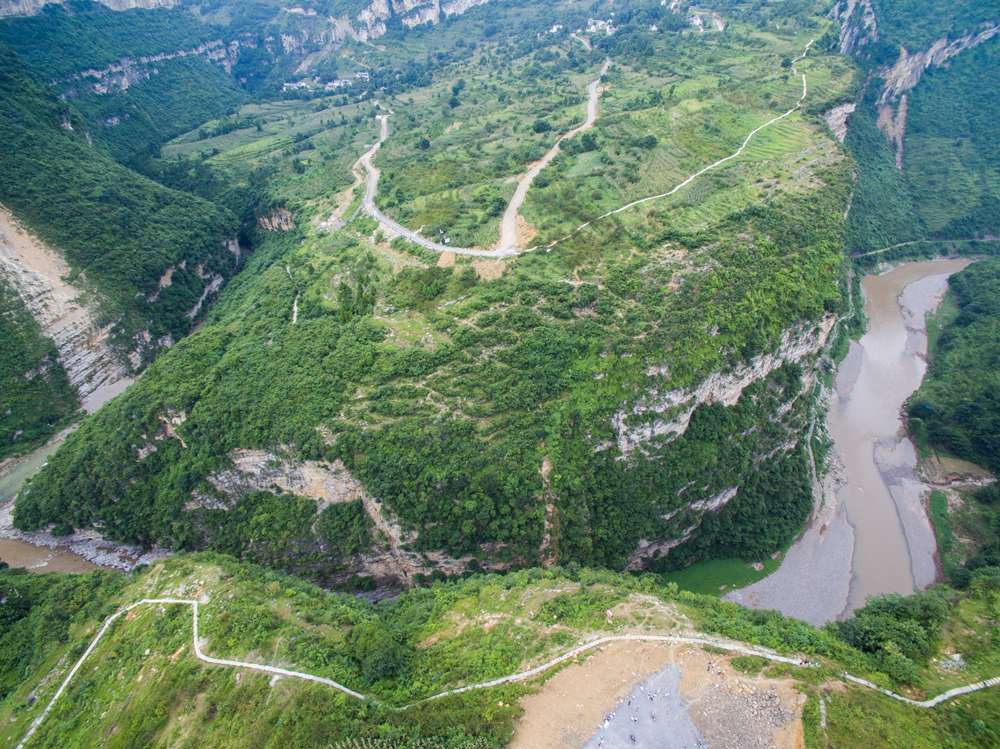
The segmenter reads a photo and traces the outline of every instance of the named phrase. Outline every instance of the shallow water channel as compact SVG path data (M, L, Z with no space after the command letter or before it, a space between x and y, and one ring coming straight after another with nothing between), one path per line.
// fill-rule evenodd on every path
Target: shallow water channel
M11 521L13 500L24 484L43 467L49 458L77 426L73 425L53 437L49 442L17 460L10 462L0 474L0 560L10 566L42 572L86 572L99 568L95 564L67 548L43 544L34 544L22 539L12 537ZM82 405L86 412L93 413L128 387L133 380L124 378L93 391Z
M827 419L835 466L822 493L822 503L805 532L786 555L778 571L766 579L727 596L754 608L772 608L817 624L846 616L871 596L886 593L910 593L935 581L935 538L924 507L927 489L917 476L915 447L906 435L901 414L905 401L919 387L926 371L926 315L937 308L947 288L947 277L968 265L967 259L904 263L883 274L866 276L862 283L869 330L853 344L838 370Z

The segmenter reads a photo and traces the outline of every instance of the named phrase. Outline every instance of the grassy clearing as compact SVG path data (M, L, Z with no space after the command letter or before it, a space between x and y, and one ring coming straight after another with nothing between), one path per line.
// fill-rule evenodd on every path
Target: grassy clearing
M777 570L782 560L769 558L761 563L764 567L759 570L754 568L753 564L741 559L715 559L696 563L686 568L674 572L664 573L664 579L677 584L679 588L700 594L720 596L732 590L744 587L760 580Z

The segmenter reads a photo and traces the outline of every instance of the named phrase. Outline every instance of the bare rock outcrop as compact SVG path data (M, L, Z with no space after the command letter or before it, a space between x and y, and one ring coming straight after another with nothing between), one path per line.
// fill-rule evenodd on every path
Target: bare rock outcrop
M871 4L871 0L838 0L833 9L831 15L840 25L839 48L841 53L847 55L854 55L879 39L879 33L876 16Z
M978 30L968 32L953 40L946 37L937 40L925 50L911 54L905 48L901 49L899 58L893 65L880 71L884 84L879 100L880 105L899 100L901 96L915 87L929 68L943 66L951 59L965 51L981 44L1000 34L1000 23L986 23Z
M0 17L15 16L28 16L37 15L46 4L64 4L66 0L0 0ZM136 9L173 8L179 4L180 0L95 0L99 3L115 11L120 11Z
M696 386L661 391L654 386L631 407L619 410L612 419L619 451L624 456L656 438L674 439L684 434L694 412L700 405L718 403L729 406L735 405L746 388L753 383L766 377L788 362L799 362L818 353L824 346L836 320L836 316L828 315L817 324L797 327L786 331L775 351L754 357L749 363L736 367L732 371L715 373ZM659 377L663 369L654 367L649 370L649 377Z
M854 102L846 102L834 107L823 115L825 121L837 140L841 142L845 140L848 128L848 120L851 114L856 110L857 104Z
M159 74L158 63L190 57L198 57L219 65L229 73L235 64L242 48L256 46L256 42L249 37L228 42L221 39L211 40L195 47L135 57L123 57L102 68L89 68L81 70L61 80L62 84L66 85L65 94L71 97L77 92L77 86L84 83L96 94L110 94L128 90L131 86ZM111 119L111 126L119 123Z
M993 38L1000 35L1000 23L985 23L977 30L968 32L953 40L946 37L940 38L925 50L913 54L901 47L899 58L894 64L881 69L878 73L883 82L883 87L878 100L878 127L894 147L897 167L902 171L908 107L908 92L915 88L928 69L947 65L952 58Z
M245 494L260 491L278 493L289 493L315 500L319 512L333 504L360 501L375 530L375 542L372 549L356 556L352 563L351 572L383 579L389 578L409 583L418 575L427 575L439 571L449 574L459 574L467 570L474 557L454 558L440 552L417 553L410 548L417 539L417 533L405 531L390 509L370 494L340 461L297 461L287 456L264 450L240 449L230 452L231 467L210 475L207 480L215 492L195 491L184 509L189 512L204 509L226 510L235 506ZM504 565L496 564L487 568L501 569Z
M111 326L99 327L95 313L82 291L64 280L69 274L69 269L62 257L18 225L10 212L0 206L0 271L13 285L44 332L56 344L60 361L86 409L95 411L107 398L123 389L129 382L125 369L108 344Z
M275 231L286 232L294 228L294 215L286 209L282 208L277 208L258 218L258 226L265 231Z

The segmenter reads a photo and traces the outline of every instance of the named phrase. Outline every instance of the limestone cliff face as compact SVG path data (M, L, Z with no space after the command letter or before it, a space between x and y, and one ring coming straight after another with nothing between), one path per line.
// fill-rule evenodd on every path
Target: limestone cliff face
M795 328L787 331L775 351L756 356L749 363L737 367L729 372L717 372L693 387L662 391L654 386L630 408L623 408L612 418L618 448L622 455L628 455L653 440L672 440L684 434L695 410L701 405L719 403L728 406L735 405L749 385L766 377L787 363L792 362L798 363L821 352L836 321L836 316L829 315L816 325ZM660 370L654 367L648 373L651 378L658 377Z
M444 17L463 14L474 7L488 3L492 0L373 0L369 6L364 9L353 19L349 19L353 35L362 40L368 40L382 36L386 32L388 23L393 17L398 18L406 27L412 27L427 23L436 24Z
M878 100L878 126L895 149L897 169L902 170L904 161L904 144L907 124L908 102L908 93L918 85L925 72L930 68L944 66L954 57L995 37L1000 35L1000 23L987 23L954 39L947 37L940 38L926 49L912 54L904 48L900 48L900 54L896 62L879 70L877 75L883 80L883 87Z
M220 38L191 48L137 57L124 57L102 68L88 68L80 71L61 81L64 93L72 97L82 85L99 94L110 94L125 91L135 84L158 74L157 64L166 61L189 57L199 57L209 62L218 64L229 73L237 60L240 50L249 47L255 47L256 43L250 37L226 42Z
M11 16L30 16L39 13L45 4L64 4L64 0L0 0L0 17ZM140 8L142 9L171 8L179 4L180 0L95 0L101 4L115 11L121 11Z
M951 59L965 51L981 44L1000 34L1000 23L989 23L976 30L968 32L954 39L944 37L937 40L926 49L912 54L902 47L898 60L891 66L883 69L878 73L884 82L883 89L878 102L883 105L898 99L917 85L925 72L930 68L943 66Z
M870 0L838 0L833 9L831 15L841 26L839 41L840 53L848 55L856 55L865 48L879 39L879 32L876 17Z
M761 466L771 461L784 459L804 442L808 445L810 409L808 395L813 392L817 381L817 365L837 320L836 316L828 315L816 323L796 326L787 330L774 350L757 356L732 370L713 374L695 386L665 390L654 384L662 375L661 368L651 367L647 373L651 381L649 388L634 404L620 409L613 419L618 449L625 459L634 453L657 455L657 460L669 460L668 444L684 435L697 407L718 403L732 408L748 396L768 413L768 423L755 426L746 433L731 435L734 440L748 438L755 432L767 433L754 447L753 465ZM672 509L658 517L648 537L640 538L627 563L629 570L640 570L696 537L706 519L740 497L742 475L728 478L693 480L677 490ZM764 381L789 362L801 366L801 386L792 393L778 395L776 391L759 391L752 395L746 393L751 386Z
M102 69L84 69L62 81L65 94L71 98L80 86L88 86L97 94L117 93L157 74L156 63L187 57L199 57L220 65L230 73L242 50L263 44L272 55L300 58L298 73L303 74L349 39L365 42L382 37L394 21L410 28L424 24L436 24L446 17L460 15L492 0L372 0L355 15L337 14L335 6L331 15L325 17L309 7L286 7L278 10L271 23L265 22L252 34L244 33L235 38L217 38L191 49L180 49L146 56L122 58ZM141 8L197 7L200 0L100 0L106 7L117 11ZM36 15L46 4L46 0L0 0L0 16Z
M81 291L66 281L69 270L61 256L43 244L18 225L11 214L0 206L0 271L13 285L44 332L56 345L60 361L86 410L95 410L110 396L121 390L129 382L124 367L109 345L110 325L99 326L95 312Z
M210 490L195 491L184 509L187 513L202 510L228 510L236 506L243 497L252 492L289 493L315 500L319 512L329 505L360 501L373 526L373 543L371 548L349 560L346 575L361 574L385 581L409 583L419 574L428 575L437 570L450 575L459 574L467 570L473 557L455 558L439 552L418 553L412 550L418 534L404 530L390 509L381 501L371 495L340 461L297 461L281 453L263 450L240 449L230 452L231 467L210 475L207 480ZM140 451L140 455L147 455L156 449L152 442ZM163 419L165 424L178 420L168 416ZM486 566L491 569L501 569L502 565Z

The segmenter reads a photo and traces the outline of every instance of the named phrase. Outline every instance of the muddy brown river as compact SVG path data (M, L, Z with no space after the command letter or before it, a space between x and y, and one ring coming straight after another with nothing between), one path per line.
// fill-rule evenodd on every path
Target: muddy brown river
M905 434L901 413L906 399L920 386L926 370L926 315L937 308L947 288L947 277L968 265L969 260L942 260L906 263L880 275L868 275L862 281L869 327L839 367L827 420L835 466L821 493L820 504L808 528L790 550L776 574L726 597L753 607L773 609L818 624L848 615L871 596L886 593L909 593L932 584L936 576L934 535L925 510L926 487L917 476L915 447Z

